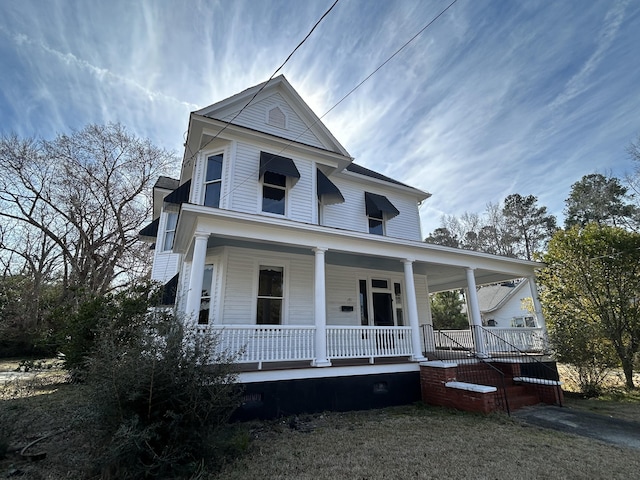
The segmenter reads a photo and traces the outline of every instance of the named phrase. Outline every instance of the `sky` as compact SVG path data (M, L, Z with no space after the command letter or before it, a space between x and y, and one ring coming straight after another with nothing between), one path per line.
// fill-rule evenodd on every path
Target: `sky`
M442 216L484 211L488 203L500 203L508 194L535 195L562 224L564 204L572 185L586 174L599 173L621 177L637 168L626 148L640 137L640 0L459 0L435 22L323 118L323 122L359 164L433 194L420 208L424 237L440 225ZM4 0L0 2L0 133L50 139L94 123L120 122L133 133L175 152L180 158L190 113L268 79L332 4L334 0L59 0ZM281 71L317 115L323 115L450 4L451 0L340 0Z

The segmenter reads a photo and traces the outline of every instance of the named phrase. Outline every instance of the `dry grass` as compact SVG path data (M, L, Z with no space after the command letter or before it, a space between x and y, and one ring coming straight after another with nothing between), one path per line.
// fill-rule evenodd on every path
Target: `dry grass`
M527 426L503 415L485 416L456 412L434 407L404 407L365 412L335 413L309 417L292 429L287 422L254 425L251 444L247 455L228 467L212 479L325 479L346 480L471 478L475 479L636 478L640 467L640 456L637 451L604 444L594 440Z
M331 413L267 422L252 422L243 425L251 439L246 454L217 475L210 475L209 480L294 479L325 479L346 480L471 478L476 479L511 479L636 478L640 468L640 456L636 450L608 445L595 440L529 426L503 415L482 416L433 407L410 406L363 412ZM0 462L0 479L16 469L24 473L22 477L36 480L89 478L93 440L90 432L83 429L88 407L84 386L66 383L62 371L46 371L29 380L0 385L0 426L10 426L10 444L19 448L45 434L67 428L65 432L43 441L33 448L33 452L46 452L47 456L43 461L30 463L13 454ZM640 415L640 392L620 398L614 397L597 400L569 399L570 405L606 414L614 410L623 418L633 419Z

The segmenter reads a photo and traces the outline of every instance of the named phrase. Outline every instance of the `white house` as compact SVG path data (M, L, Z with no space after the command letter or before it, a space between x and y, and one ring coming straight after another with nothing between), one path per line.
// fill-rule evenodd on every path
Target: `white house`
M246 384L248 398L278 414L297 409L295 402L336 409L413 401L419 393L418 366L434 348L428 293L463 287L474 293L477 285L529 278L537 317L542 318L535 291L534 271L538 263L422 243L419 208L430 194L358 165L282 75L267 83L258 85L191 114L179 181L161 177L154 190L154 222L140 233L156 244L151 277L174 291L177 310L198 321L199 328L220 331L221 345L240 353L240 381ZM473 326L483 325L476 294L468 297ZM477 337L476 351L486 354L483 340Z

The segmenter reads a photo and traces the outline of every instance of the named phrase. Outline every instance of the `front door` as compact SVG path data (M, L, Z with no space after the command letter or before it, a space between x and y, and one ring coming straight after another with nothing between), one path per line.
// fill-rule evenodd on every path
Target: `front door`
M394 326L393 309L393 301L391 293L383 292L373 292L372 295L373 306L374 322L374 326Z

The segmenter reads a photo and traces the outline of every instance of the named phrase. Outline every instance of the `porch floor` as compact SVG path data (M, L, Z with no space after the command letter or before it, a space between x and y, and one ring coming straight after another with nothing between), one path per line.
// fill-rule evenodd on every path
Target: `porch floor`
M310 368L311 361L306 360L301 361L290 361L268 362L263 362L260 369L258 362L244 363L237 364L237 371L240 373L244 372L284 370L301 369ZM380 365L402 364L413 363L409 357L375 357L372 364L368 358L332 359L331 362L331 367L359 366Z

